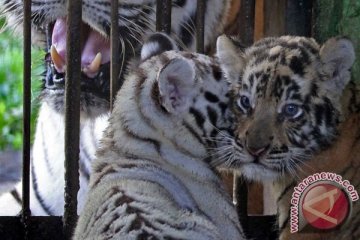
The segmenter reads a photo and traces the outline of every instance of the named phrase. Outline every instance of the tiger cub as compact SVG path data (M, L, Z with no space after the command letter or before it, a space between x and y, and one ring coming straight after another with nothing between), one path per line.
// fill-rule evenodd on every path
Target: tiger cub
M117 95L116 101L93 166L93 172L90 178L89 194L76 228L74 239L103 239L107 238L124 239L245 239L233 203L224 188L219 177L209 165L210 149L214 148L216 142L212 139L220 139L227 135L227 130L230 124L226 119L228 99L227 94L229 85L225 80L215 60L207 56L189 52L169 51L150 58L142 63L128 74L122 88ZM144 50L150 45L145 45L142 52L143 58L148 58L157 49ZM150 44L152 48L171 44ZM165 35L158 35L163 40Z
M234 81L231 88L230 105L235 115L234 136L226 141L220 149L226 149L227 155L215 164L227 168L235 169L247 179L273 183L273 193L277 201L278 225L281 239L342 239L360 239L360 203L355 201L349 220L334 232L290 234L290 204L294 188L306 177L314 173L331 172L339 174L353 184L356 190L360 193L360 89L350 79L350 70L355 58L354 47L348 39L339 37L330 39L321 46L315 40L310 38L285 36L276 38L266 38L245 49L235 40L221 35L217 42L217 55L227 78Z

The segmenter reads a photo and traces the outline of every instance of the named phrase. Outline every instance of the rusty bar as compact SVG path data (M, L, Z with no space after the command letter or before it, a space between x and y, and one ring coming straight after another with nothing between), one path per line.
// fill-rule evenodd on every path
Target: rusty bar
M119 78L120 68L120 58L118 57L120 53L119 33L118 22L119 16L118 9L119 7L118 0L112 0L111 3L111 56L110 79L110 109L114 108L113 107L113 101L115 100L116 94L120 87L118 82Z
M288 1L289 0L278 0L274 1L264 1L264 37L275 36L280 36L285 34L285 23L286 5Z
M162 31L168 34L172 33L171 32L171 23L172 5L172 1L170 0L164 0L163 3L163 12L162 17L163 21L162 26Z
M68 14L67 21L67 51L66 60L67 64L66 71L65 94L65 192L64 197L65 201L63 221L64 221L64 231L65 239L70 239L72 235L77 219L77 195L79 187L79 136L80 114L80 92L81 70L81 42L79 33L81 32L82 12L82 0L73 0L71 1L67 1L67 10Z
M197 52L202 53L204 53L204 29L205 13L205 9L206 5L205 4L205 0L199 0L197 1L196 24L196 48Z
M156 14L158 15L159 13L159 16L157 16L157 28L158 26L157 31L159 31L159 30L168 34L172 33L171 32L171 19L172 1L170 0L166 0L160 1L158 0L157 3L157 10ZM158 22L159 20L159 24Z
M163 0L157 0L156 3L156 31L161 31L162 27L162 21L163 17L162 16L163 10L162 8L163 4Z
M248 192L248 188L246 183L243 178L235 173L234 174L233 195L233 197L235 204L236 209L242 226L246 234L248 233L248 213L247 209L248 205L248 198L247 200Z
M254 27L255 7L255 0L242 0L240 8L238 25L239 25L240 32L239 36L244 44L248 46L252 44L253 43L254 33Z
M244 44L248 46L252 44L254 39L255 4L255 0L242 0L241 2L239 16L238 20L240 32L239 36L241 40ZM248 214L247 210L248 192L248 188L246 183L242 177L234 173L233 196L235 203L239 218L243 226L245 232L247 232L248 226Z
M31 213L29 205L30 205L29 191L30 181L30 135L31 131L30 127L31 111L31 0L24 0L24 14L23 25L24 23L23 33L24 37L23 42L23 56L24 60L23 71L23 143L22 156L23 160L22 179L23 179L22 186L22 194L23 198L22 205L22 220L24 227L24 239L28 239L28 221Z
M312 28L312 18L313 0L288 0L287 2L285 14L285 30L286 34L293 35L297 35L309 37L311 36Z

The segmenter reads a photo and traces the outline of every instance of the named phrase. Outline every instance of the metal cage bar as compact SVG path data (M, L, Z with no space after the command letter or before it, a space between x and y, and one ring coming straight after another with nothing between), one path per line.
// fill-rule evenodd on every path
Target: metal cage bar
M67 65L66 70L65 93L65 192L64 197L65 203L63 221L64 234L66 239L70 239L72 235L77 219L77 195L79 187L79 143L80 121L80 90L81 68L81 43L79 34L72 34L81 32L82 16L82 0L73 0L71 1L67 1L67 9L68 13L67 20L67 52L66 59Z
M23 69L24 67L23 76L23 147L22 152L23 162L22 179L23 177L22 188L22 194L23 198L22 205L22 220L24 227L24 239L28 239L28 221L31 213L30 210L30 199L29 195L30 191L30 137L31 128L30 130L31 108L31 0L23 0L24 12L24 26L23 31L24 37L23 42L24 50L23 54L24 62Z
M253 43L254 38L255 8L255 0L242 0L241 3L239 17L240 15L240 18L238 22L239 26L239 30L240 28L242 30L240 35L239 36L244 44L249 45Z
M117 27L118 23L119 16L118 9L119 3L118 5L118 0L112 0L111 3L111 34L110 38L111 40L110 47L111 45L111 49L110 82L110 109L114 108L113 107L113 102L115 98L117 92L120 87L118 81L119 76L120 72L120 58L116 57L118 55L115 53L120 53L119 34L119 28Z
M205 11L205 6L206 8L205 0L197 0L196 19L196 48L197 52L202 53L204 53L204 31Z
M254 40L254 33L255 11L255 0L242 0L241 2L240 11L239 16L240 14L239 23L239 29L241 29L242 34L239 35L243 43L247 45L251 45ZM246 183L241 176L234 173L233 190L233 197L238 215L243 227L245 232L248 232L248 226L249 224L247 208L248 204L248 188Z
M303 36L310 37L312 32L312 18L313 0L288 0L286 5L285 14L285 33L291 35L298 35Z
M172 1L170 0L157 0L156 9L156 31L160 31L169 34L171 33L171 17Z

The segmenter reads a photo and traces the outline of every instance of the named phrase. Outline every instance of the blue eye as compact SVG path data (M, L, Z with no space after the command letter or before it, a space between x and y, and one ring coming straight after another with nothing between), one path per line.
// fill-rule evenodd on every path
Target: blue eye
M286 104L283 109L283 113L286 117L295 119L296 118L300 116L303 112L303 111L300 106L299 106L295 104Z
M239 100L238 99L238 104L240 108L241 108L245 111L246 111L251 108L250 99L246 96L241 96Z

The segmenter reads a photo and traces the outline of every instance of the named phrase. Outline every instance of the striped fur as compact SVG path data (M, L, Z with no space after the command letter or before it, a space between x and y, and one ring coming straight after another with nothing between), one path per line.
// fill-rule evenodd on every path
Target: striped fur
M64 153L64 119L63 115L64 105L64 88L65 74L57 71L48 53L45 58L46 72L43 81L43 87L41 97L41 107L36 128L36 135L33 147L31 201L31 207L33 215L61 215L63 211L63 195L64 183L63 179ZM110 66L109 62L103 62L96 77L92 77L82 74L81 84L80 169L81 188L77 198L81 204L87 191L91 163L94 158L95 150L102 132L105 128L109 114L109 90ZM119 24L121 49L124 54L118 54L122 64L123 71L132 64L136 65L140 54L140 47L148 34L155 31L156 0L119 0ZM35 44L44 47L48 52L53 43L53 31L55 21L66 17L66 0L38 0L32 2L32 36ZM195 50L195 31L194 22L196 11L196 2L187 0L174 0L172 10L172 24L171 28L172 36L179 48ZM83 36L85 43L88 35L98 33L98 36L103 36L103 41L109 38L110 28L110 1L100 0L101 1L83 0L83 23L82 28L86 32ZM214 42L216 35L222 31L230 1L210 0L206 2L205 23L205 41L207 49ZM10 29L21 34L23 14L23 0L0 0L0 15L6 17ZM20 210L20 206L14 200L14 204L9 204L9 194L5 194L7 198L0 198L0 206L5 205L14 207L11 211L14 215ZM0 215L9 213L3 213L0 207ZM20 185L16 188L21 192Z
M235 169L248 179L267 183L273 182L272 190L277 200L279 230L281 239L360 239L359 201L354 204L352 214L348 222L339 229L329 233L306 233L290 234L289 223L290 200L294 187L306 177L317 172L333 172L341 175L352 183L358 192L360 191L360 137L360 100L359 87L350 81L350 69L354 60L354 49L350 41L344 38L331 38L320 47L314 39L288 36L276 38L265 38L247 49L241 48L236 40L223 36L218 39L218 55L221 64L229 80L233 82L231 97L231 108L235 114L234 137L226 142L221 149L226 149L227 155L219 161L215 159L214 164L226 168Z
M233 203L221 183L221 179L209 165L208 158L217 141L227 136L227 129L231 124L226 120L228 112L225 107L228 101L228 84L223 77L216 62L205 55L182 52L169 51L145 61L128 75L122 88L119 92L95 161L90 181L90 189L84 209L80 216L75 233L74 239L198 239L245 239Z

